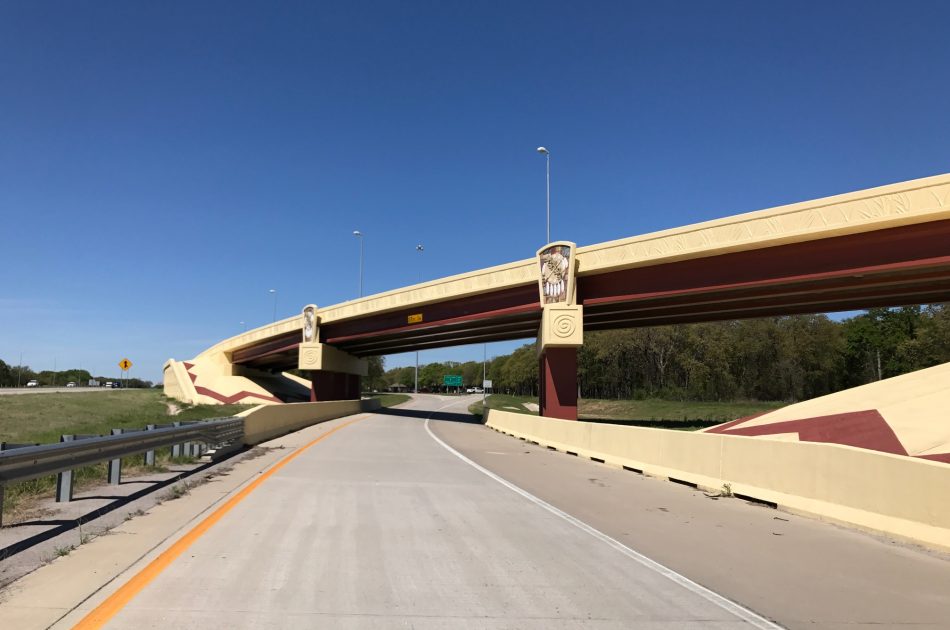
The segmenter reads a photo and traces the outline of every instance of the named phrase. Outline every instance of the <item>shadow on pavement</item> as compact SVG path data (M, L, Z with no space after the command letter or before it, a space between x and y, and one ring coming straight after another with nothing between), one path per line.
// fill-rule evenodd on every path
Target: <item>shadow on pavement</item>
M225 460L220 460L216 462L209 462L188 471L183 471L165 480L159 481L148 481L148 485L126 496L75 497L73 501L97 499L115 500L78 517L74 519L62 519L36 520L7 524L3 525L3 529L12 529L29 526L52 526L49 530L43 531L8 545L0 549L0 561L81 526L118 509L144 496L176 483L196 473L201 472Z
M378 414L421 419L423 420L429 418L435 420L455 422L471 424L483 424L483 420L482 416L465 413L452 413L448 412L419 410L396 408L382 408L373 412Z

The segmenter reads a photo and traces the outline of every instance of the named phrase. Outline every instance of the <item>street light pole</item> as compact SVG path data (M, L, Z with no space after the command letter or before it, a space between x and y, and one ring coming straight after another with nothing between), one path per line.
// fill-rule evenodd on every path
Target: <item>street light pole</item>
M362 297L363 291L363 236L360 230L354 230L353 235L359 238L360 246L359 269L359 297Z
M273 322L276 322L276 317L277 295L277 290L272 288L267 291L272 294L273 294L274 298L273 303Z
M486 413L486 407L485 409L487 395L486 393L485 382L487 375L487 342L483 346L483 381L482 385L483 395L483 405L482 409L483 413L483 419Z
M21 379L22 363L22 352L20 352L19 359L19 361L17 373L17 388L20 388Z
M551 243L550 234L550 153L548 149L542 146L537 148L537 152L546 156L546 219L547 217L546 243Z
M415 376L414 393L418 395L418 376L419 356L419 352L420 351L416 350L415 355ZM417 244L415 250L421 254L424 250L423 244ZM421 284L422 278L422 266L420 263L419 279Z

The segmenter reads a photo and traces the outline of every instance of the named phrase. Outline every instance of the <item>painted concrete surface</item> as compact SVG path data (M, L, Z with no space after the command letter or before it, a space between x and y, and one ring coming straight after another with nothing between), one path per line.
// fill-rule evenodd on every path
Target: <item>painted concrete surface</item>
M774 411L708 428L705 432L770 437L775 434L785 434L793 440L835 442L898 454L922 457L950 463L950 362L793 404Z
M884 627L947 628L950 618L950 555L937 553L733 498L711 498L699 490L539 447L490 430L482 426L448 421L433 421L434 433L481 465L610 536L703 585L790 628L825 628Z
M748 627L756 616L635 560L555 514L509 490L456 457L428 435L422 418L391 414L376 414L341 430L286 465L240 503L136 595L105 627L114 628L284 628L288 627L385 628L717 628ZM425 407L441 400L433 396L414 406ZM82 616L74 613L61 625L66 628ZM92 608L102 596L83 606L81 613Z

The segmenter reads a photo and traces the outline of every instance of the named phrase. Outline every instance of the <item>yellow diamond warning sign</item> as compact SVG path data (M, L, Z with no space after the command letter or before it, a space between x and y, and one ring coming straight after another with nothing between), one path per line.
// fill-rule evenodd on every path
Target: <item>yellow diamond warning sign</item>
M123 358L118 364L118 365L122 370L127 371L131 368L133 364L132 363L128 358Z

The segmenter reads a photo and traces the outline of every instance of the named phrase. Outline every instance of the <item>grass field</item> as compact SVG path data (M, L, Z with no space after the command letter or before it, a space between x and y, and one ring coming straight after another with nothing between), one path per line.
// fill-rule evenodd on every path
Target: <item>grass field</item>
M676 401L652 399L640 400L617 400L581 399L578 408L579 418L584 421L599 422L688 430L696 430L742 417L776 409L781 407L786 403L749 401L735 402ZM494 394L487 398L488 408L514 412L538 414L534 407L537 403L536 397L523 397ZM474 415L482 415L482 404L480 400L468 408Z
M175 416L169 415L168 401L158 389L131 389L106 392L31 394L0 396L0 441L15 443L46 443L59 442L61 434L109 434L112 428L143 428L148 424L162 424L180 420L193 420L230 416L249 407L245 405L203 405L191 406L175 402L181 411ZM16 521L28 513L36 499L51 496L55 489L55 477L51 476L11 485L6 489L4 505L4 520ZM103 482L106 476L106 463L76 469L75 480L77 491ZM123 475L132 475L150 472L142 463L142 456L123 458ZM184 458L172 461L168 448L156 451L157 466L150 471L163 470L169 463L186 463L190 461Z
M486 399L488 408L492 409L537 415L537 405L538 401L536 397L525 397L500 394L489 394ZM483 415L482 401L480 400L468 407L469 412L479 416Z
M61 434L108 434L112 428L141 428L150 423L166 423L175 420L192 420L229 416L249 407L245 405L204 405L190 406L176 403L182 411L173 418L168 415L167 400L159 389L130 389L106 392L30 394L0 397L0 441L19 443L34 442L58 442Z

